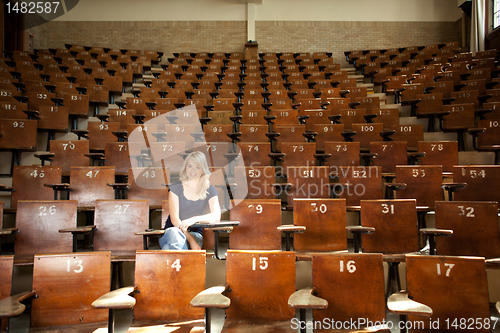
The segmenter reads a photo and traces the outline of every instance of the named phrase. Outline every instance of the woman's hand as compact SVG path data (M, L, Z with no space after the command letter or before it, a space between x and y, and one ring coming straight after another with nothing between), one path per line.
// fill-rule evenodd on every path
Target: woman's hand
M189 226L191 226L187 223L183 221L181 221L180 225L177 227L184 233L186 233L188 229Z

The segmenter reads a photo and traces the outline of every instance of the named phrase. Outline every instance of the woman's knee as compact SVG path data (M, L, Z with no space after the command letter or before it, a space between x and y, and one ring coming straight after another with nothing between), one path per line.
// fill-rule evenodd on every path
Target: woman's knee
M177 249L181 247L186 242L186 238L182 231L179 228L173 227L166 229L164 235L160 238L159 242L162 249Z

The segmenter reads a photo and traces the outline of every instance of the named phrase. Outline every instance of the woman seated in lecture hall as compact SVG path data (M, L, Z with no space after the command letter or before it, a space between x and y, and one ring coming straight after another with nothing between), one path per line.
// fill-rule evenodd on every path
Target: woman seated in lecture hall
M200 152L192 152L185 158L183 166L179 175L179 181L172 183L169 189L168 205L170 214L165 223L165 232L159 241L162 250L200 250L203 242L202 228L197 228L192 226L194 223L202 221L220 221L221 214L217 192L214 186L209 183L210 173L205 155Z

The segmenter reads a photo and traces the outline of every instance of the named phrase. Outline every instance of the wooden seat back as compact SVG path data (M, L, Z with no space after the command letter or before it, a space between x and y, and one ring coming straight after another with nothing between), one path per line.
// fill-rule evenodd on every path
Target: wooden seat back
M287 167L287 182L292 185L286 189L287 201L287 207L293 207L293 200L296 198L330 198L330 191L328 186L329 182L329 168L325 166L294 166L290 167Z
M233 199L276 199L277 190L271 185L276 182L275 175L275 166L236 166L234 171L236 187L236 193L233 193Z
M354 137L354 141L360 142L360 149L364 149L366 150L370 149L371 142L379 141L383 141L383 137L379 134L383 131L383 123L362 123L360 124L352 124L352 130L357 133Z
M225 295L231 299L231 306L225 311L228 319L277 321L284 320L292 320L296 311L288 306L288 298L295 290L295 254L291 252L257 251L240 251L228 250L226 266L226 284L230 289Z
M365 227L374 227L375 231L371 234L363 235L363 252L393 254L400 253L417 252L419 249L419 234L417 216L416 203L416 199L397 199L393 200L361 200L361 224Z
M384 285L384 272L382 254L324 253L315 253L312 257L312 283L318 297L328 301L328 307L324 310L313 310L314 319L320 321L330 318L335 318L335 321L348 322L357 318L364 318L372 322L384 322L385 314Z
M285 154L284 160L281 164L283 171L287 171L288 166L316 166L316 161L314 156L316 152L316 144L313 142L282 142L281 147L281 152Z
M461 201L445 202L436 202L436 228L453 230L453 234L449 237L437 237L436 242L437 253L441 255L468 256L478 256L487 258L496 258L500 256L500 237L498 223L498 202L476 201Z
M17 202L20 200L52 200L54 197L54 193L52 189L43 185L46 184L61 183L62 172L62 168L55 166L46 166L42 167L38 166L15 166L13 170L13 176L12 185L15 189L11 197L11 208L17 208Z
M425 153L426 156L420 157L419 165L442 165L443 172L450 173L453 171L453 166L458 164L458 145L457 141L419 141L418 144L418 151Z
M271 152L271 143L267 142L241 142L237 144L239 148L244 161L245 165L250 166L265 166L270 165L270 161L269 155Z
M423 165L421 166L396 166L396 182L401 183L405 183L407 187L396 192L396 197L399 199L416 199L419 206L427 206L433 209L435 201L439 201L443 200L443 195L442 183L443 179L442 170L442 166L438 165L431 166Z
M293 201L293 213L294 225L305 226L307 230L303 233L298 233L294 235L294 245L295 251L345 251L347 248L347 240L345 228L346 226L346 199L321 199L295 198Z
M71 166L89 166L89 158L84 155L89 153L89 140L50 140L50 152L55 154L55 155L51 162L51 166L62 166L62 174L65 176L69 176Z
M32 302L31 319L32 328L48 326L73 325L87 325L91 323L102 322L105 328L108 317L108 311L91 309L91 303L106 293L110 291L110 252L83 252L71 254L52 254L35 256L33 272L33 288L37 296Z
M20 200L17 205L16 226L19 230L16 235L14 252L18 255L33 255L39 253L68 253L73 251L73 239L71 233L61 233L58 231L62 229L75 228L77 225L77 201L71 200L38 200L28 201Z
M168 186L164 186L170 183L170 174L169 169L164 169L159 167L153 168L146 167L142 168L128 168L128 182L130 185L130 190L128 193L128 199L133 200L149 200L149 204L150 208L156 208L161 207L162 201L168 198Z
M95 206L94 223L97 229L94 234L94 251L112 251L119 254L124 251L134 251L143 249L143 241L141 237L134 235L135 232L141 232L149 228L149 200L126 200L96 200Z
M373 160L371 164L382 167L382 173L386 173L393 174L396 172L396 165L407 165L407 141L398 141L382 142L370 142L370 154L377 154L377 157Z
M240 138L242 142L268 142L269 138L265 135L269 130L269 126L266 124L241 124L239 127L241 134Z
M133 157L141 154L140 144L131 142L132 143L124 142L109 142L105 144L105 159L104 166L111 166L115 168L115 175L120 175L122 176L128 173L129 168L139 166L138 161Z
M230 220L240 221L240 225L231 232L229 239L229 248L239 250L281 250L281 233L277 228L281 223L281 202L277 199L268 200L256 199L251 200L243 200L236 206L233 204L230 210Z
M326 160L326 165L330 167L331 172L337 175L339 166L360 166L360 143L356 142L326 141L325 144L325 148L324 153L333 155Z
M87 208L94 207L97 199L114 199L115 196L113 188L107 185L115 182L115 171L114 167L105 166L90 167L70 167L70 182L72 190L69 196L71 200L78 200L78 207Z
M432 329L451 330L455 317L459 326L461 318L475 318L484 324L490 317L488 288L484 258L439 256L406 255L406 270L407 290L412 300L429 306L433 312L432 317L423 321L423 317L408 316L410 322L421 321L426 325L419 332L429 332L429 323L438 323ZM477 332L490 332L489 328L485 329L483 325Z
M18 150L31 151L36 149L37 145L37 120L17 119L0 119L0 132L2 136L0 138L0 150Z
M120 122L88 122L89 150L104 150L106 142L118 142L118 138L114 135L112 133L120 130Z
M281 152L281 144L284 142L293 142L295 143L304 142L305 144L306 140L303 134L305 131L305 125L275 125L273 130L281 135L277 138L276 145L276 150Z
M459 183L467 183L467 187L464 189L459 191L454 194L454 200L459 201L495 201L500 202L500 193L495 190L487 190L490 189L496 189L500 181L500 166L494 165L462 165L453 167L453 181Z
M345 198L347 206L360 206L360 200L379 199L383 198L383 187L381 167L379 166L370 166L366 167L362 166L340 166L338 174L340 184L347 184L347 187L341 189L339 196L341 198Z
M391 129L395 131L395 134L391 136L394 141L407 141L407 146L408 150L418 150L418 141L424 141L423 129L423 125L419 124L414 124L412 125L402 125L392 126Z
M136 255L135 276L135 285L138 291L135 295L136 303L134 310L134 317L135 321L148 320L203 319L203 309L191 307L190 302L192 298L205 289L205 273L206 255L205 251L137 251ZM158 285L165 285L159 289Z
M500 143L500 120L478 120L478 128L486 128L485 132L481 133L480 134L477 139L477 149L487 149L492 146L498 146Z
M13 272L13 267L14 257L11 255L0 256L0 278L2 282L0 286L0 300L11 296L11 292ZM8 319L3 319L3 317L0 321L0 331L5 332L8 326Z

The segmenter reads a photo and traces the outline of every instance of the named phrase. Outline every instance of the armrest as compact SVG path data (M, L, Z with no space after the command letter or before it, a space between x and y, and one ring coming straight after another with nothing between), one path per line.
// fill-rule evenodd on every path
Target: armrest
M0 300L0 318L8 318L17 316L24 312L26 306L20 302L35 295L35 291L28 291L30 292L25 292Z
M226 290L226 286L216 286L205 290L196 295L191 301L190 304L193 307L216 308L225 309L229 307L230 303L230 299L222 294Z
M78 233L86 233L90 232L97 227L94 225L90 225L88 226L83 226L71 228L61 229L60 228L59 233L73 233L71 234Z
M408 292L402 291L393 294L388 298L387 302L387 306L389 310L393 313L403 315L413 315L423 317L431 317L433 313L432 309L428 306L418 302L411 300L408 296Z
M136 303L136 299L128 295L135 291L135 287L125 287L110 292L102 296L96 300L91 304L91 308L96 309L130 309L134 307Z
M446 229L428 228L422 228L419 232L425 235L443 236L446 237L450 236L453 234L453 230Z
M354 233L363 234L372 234L375 230L375 228L373 227L355 226L347 226L345 227L347 231L350 231Z
M151 230L149 229L142 232L135 232L134 235L149 236L161 235L165 233L165 229Z
M292 233L301 233L305 232L306 228L305 226L287 225L282 225L277 227L277 229L280 231Z
M12 234L18 232L18 228L6 228L4 229L0 229L0 236L4 236Z
M289 307L303 309L311 309L320 310L328 308L328 302L323 299L313 295L315 289L311 288L305 288L295 292L289 297L288 302Z
M225 220L227 221L201 221L197 222L192 225L194 227L199 227L212 229L215 228L222 228L238 226L241 223L238 221L229 221Z

